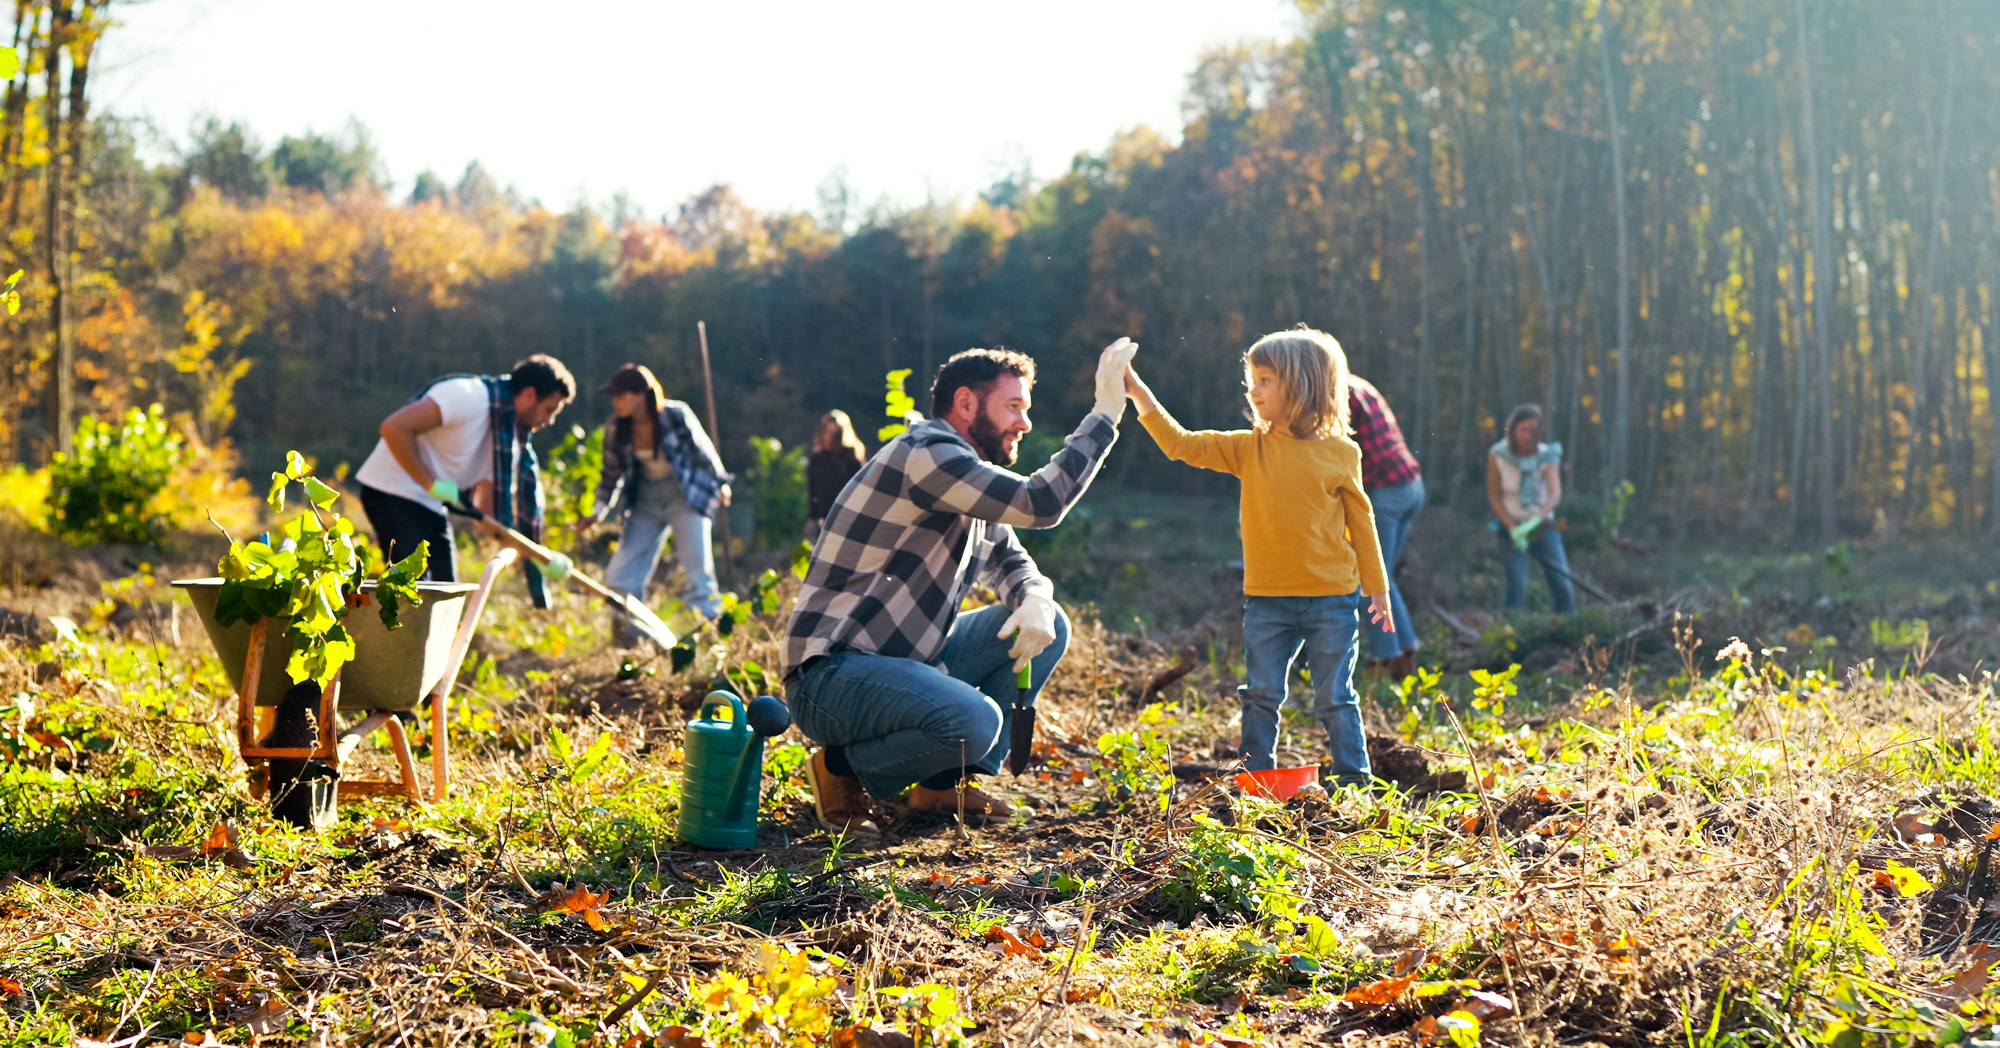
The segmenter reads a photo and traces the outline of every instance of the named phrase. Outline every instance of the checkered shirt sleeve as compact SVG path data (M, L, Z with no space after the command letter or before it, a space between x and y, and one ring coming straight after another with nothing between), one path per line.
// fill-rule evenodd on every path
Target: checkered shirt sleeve
M1363 487L1372 490L1406 484L1420 477L1420 466L1408 447L1395 416L1375 386L1357 376L1349 376L1349 407L1354 439L1362 451Z
M1116 438L1115 422L1106 414L1088 415L1046 466L1027 477L985 462L948 424L935 420L918 425L883 447L842 491L820 533L786 633L786 675L816 655L852 650L935 663L967 591L977 582L990 583L1011 608L1030 592L1053 596L1053 586L1016 539L1014 527L1046 528L1058 525L1088 487Z

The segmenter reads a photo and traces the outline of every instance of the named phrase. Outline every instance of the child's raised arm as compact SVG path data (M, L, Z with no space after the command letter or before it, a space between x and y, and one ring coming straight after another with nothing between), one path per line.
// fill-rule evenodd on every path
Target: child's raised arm
M1165 410L1134 368L1127 367L1126 391L1138 408L1142 424L1169 458L1199 467L1241 475L1242 466L1257 435L1250 431L1187 431Z

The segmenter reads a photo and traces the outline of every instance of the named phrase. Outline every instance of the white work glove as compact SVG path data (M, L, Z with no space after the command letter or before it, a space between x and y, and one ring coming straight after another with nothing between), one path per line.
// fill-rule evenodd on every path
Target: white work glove
M548 580L559 583L565 581L570 575L573 569L573 560L567 555L557 551L550 551L550 559L540 567L541 572Z
M1012 636L1014 640L1008 654L1013 660L1013 671L1017 673L1052 643L1055 637L1058 608L1054 599L1035 593L1030 593L1023 597L1021 604L1006 620L996 635L1002 638Z
M434 497L447 504L459 504L461 497L461 492L459 486L456 482L443 478L435 478L429 489L429 493Z
M1102 350L1095 377L1095 398L1094 411L1109 414L1115 424L1121 420L1127 400L1125 374L1139 346L1128 338L1121 337Z

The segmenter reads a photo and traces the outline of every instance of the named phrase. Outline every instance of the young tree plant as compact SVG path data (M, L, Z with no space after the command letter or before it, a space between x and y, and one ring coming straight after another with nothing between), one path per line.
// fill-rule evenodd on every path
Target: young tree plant
M299 484L307 501L305 510L281 526L276 535L250 542L233 541L217 567L223 582L216 611L219 624L254 623L267 616L280 620L294 647L286 670L294 683L310 680L323 687L354 656L354 641L341 623L368 577L352 523L333 508L341 494L316 478L300 452L290 451L284 472L274 472L267 501L275 513L283 513L287 488ZM422 604L416 586L428 567L428 543L424 543L378 576L375 594L382 622L391 629L398 628L401 606Z

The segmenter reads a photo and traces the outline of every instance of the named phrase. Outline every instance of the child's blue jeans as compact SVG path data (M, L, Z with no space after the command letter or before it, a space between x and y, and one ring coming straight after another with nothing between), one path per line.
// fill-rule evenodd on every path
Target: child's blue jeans
M1248 770L1262 770L1274 767L1279 710L1287 698L1287 682L1300 651L1304 648L1314 690L1313 717L1328 733L1335 781L1348 785L1366 785L1371 775L1357 696L1351 685L1356 659L1360 609L1366 601L1358 590L1347 595L1318 597L1247 597L1245 602L1246 684L1238 689L1242 707L1243 756Z

